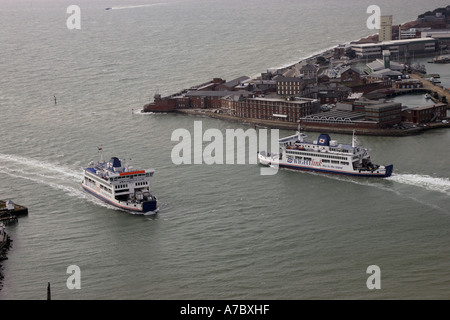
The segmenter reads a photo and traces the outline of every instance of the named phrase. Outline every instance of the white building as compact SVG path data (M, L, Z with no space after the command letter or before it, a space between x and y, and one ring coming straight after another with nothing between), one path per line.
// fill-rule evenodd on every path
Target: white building
M379 41L391 41L392 39L392 15L385 15L387 16L382 16L381 15L380 20Z
M437 48L437 43L436 39L429 37L426 38L419 38L399 40L387 41L376 43L354 44L353 43L352 48L356 54L360 58L377 58L382 57L383 50L390 50L391 56L398 57L404 57L407 51L411 56L416 53L420 54L425 53L432 53L436 52Z

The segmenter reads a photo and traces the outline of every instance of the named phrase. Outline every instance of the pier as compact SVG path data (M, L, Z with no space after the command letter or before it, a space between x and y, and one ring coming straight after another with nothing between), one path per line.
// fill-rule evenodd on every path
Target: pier
M426 80L421 76L417 74L412 74L409 76L413 79L417 79L421 82L423 86L423 90L425 90L431 93L431 98L436 102L440 102L447 103L447 109L449 109L448 101L449 103L450 101L450 92L447 91L441 87L436 85L430 81ZM436 97L435 99L434 94L435 92L438 96L440 101L436 101Z
M5 201L4 200L0 200L0 219L4 216L10 215L19 216L27 215L28 213L28 209L27 207L16 204L9 200Z

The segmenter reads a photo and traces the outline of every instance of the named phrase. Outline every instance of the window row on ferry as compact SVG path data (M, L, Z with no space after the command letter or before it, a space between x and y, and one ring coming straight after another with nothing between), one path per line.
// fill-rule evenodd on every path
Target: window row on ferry
M311 156L315 157L319 156L317 154L305 153L305 152L289 150L288 153L289 154L298 154L307 156ZM347 157L334 156L332 155L321 154L320 157L322 158L326 158L342 160L347 160Z
M101 183L100 185L100 189L105 191L109 193L112 193L112 190L111 189L107 187L102 185Z
M142 174L137 174L122 176L112 178L113 181L117 181L119 179L132 179L138 177L144 177L142 176L148 177L152 176L152 173L140 173Z

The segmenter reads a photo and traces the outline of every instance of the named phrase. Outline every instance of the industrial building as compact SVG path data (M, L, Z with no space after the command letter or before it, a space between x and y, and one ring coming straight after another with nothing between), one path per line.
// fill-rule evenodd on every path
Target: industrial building
M388 50L391 54L391 61L393 57L397 59L407 59L408 57L424 55L431 55L435 53L437 49L437 40L428 36L427 38L419 38L399 40L387 41L376 43L352 44L352 48L359 58L368 59L381 58L382 56L383 50Z

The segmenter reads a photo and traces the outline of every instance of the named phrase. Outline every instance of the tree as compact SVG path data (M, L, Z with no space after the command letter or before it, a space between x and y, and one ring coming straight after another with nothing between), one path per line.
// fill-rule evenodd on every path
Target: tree
M319 65L323 65L326 64L327 61L326 60L323 56L319 56L316 61Z

